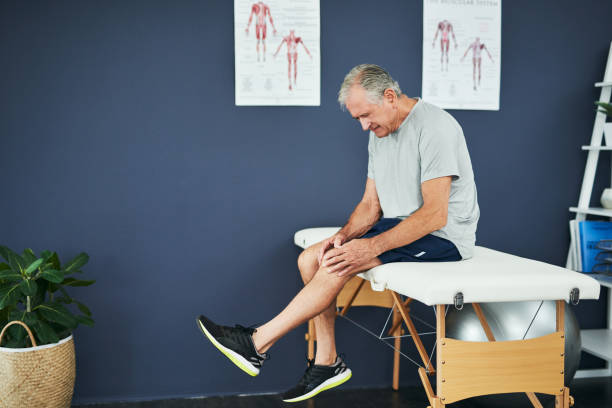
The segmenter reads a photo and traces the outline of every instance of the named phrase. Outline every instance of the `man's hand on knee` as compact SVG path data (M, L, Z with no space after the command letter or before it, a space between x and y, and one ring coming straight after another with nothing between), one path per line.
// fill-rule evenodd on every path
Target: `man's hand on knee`
M336 234L329 238L323 241L322 242L321 246L319 251L318 258L319 265L322 265L324 255L329 249L334 248L340 248L344 244L346 240L346 236L340 233L336 233Z
M366 265L370 264L378 255L375 250L370 239L354 239L338 247L328 250L323 257L321 267L328 268L327 273L336 273L340 276L356 274L364 270Z

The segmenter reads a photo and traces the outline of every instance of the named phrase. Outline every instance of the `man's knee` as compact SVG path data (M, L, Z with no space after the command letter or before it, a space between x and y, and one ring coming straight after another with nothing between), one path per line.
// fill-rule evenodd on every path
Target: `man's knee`
M337 272L328 272L328 268L318 268L312 279L316 279L320 281L322 280L326 282L326 286L335 288L339 291L352 277L353 275L338 276Z
M298 266L303 282L306 284L311 280L317 271L319 267L318 262L318 253L320 246L318 243L307 248L301 252L298 258Z

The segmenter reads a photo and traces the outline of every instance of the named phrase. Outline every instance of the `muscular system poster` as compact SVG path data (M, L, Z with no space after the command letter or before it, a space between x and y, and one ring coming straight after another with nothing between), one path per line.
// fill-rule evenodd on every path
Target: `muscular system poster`
M319 0L262 0L234 0L235 37L235 105L320 105L320 19Z
M423 61L422 94L423 99L445 109L499 110L501 51L501 0L424 0L423 30Z

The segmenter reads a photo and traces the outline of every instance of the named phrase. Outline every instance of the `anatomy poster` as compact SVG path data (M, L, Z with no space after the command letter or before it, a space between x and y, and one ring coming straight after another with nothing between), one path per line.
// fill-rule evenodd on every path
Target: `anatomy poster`
M319 0L266 0L262 1L246 0L234 0L235 50L235 85L236 105L320 105L320 19Z
M445 109L499 110L501 51L501 0L424 0L423 33L423 60L422 93L423 99Z

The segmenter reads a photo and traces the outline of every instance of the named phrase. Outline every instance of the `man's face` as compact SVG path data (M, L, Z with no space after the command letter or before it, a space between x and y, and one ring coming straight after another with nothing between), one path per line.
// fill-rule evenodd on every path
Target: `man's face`
M397 118L397 113L392 102L387 97L383 96L383 101L381 105L371 103L367 98L365 90L360 85L354 85L351 89L345 101L346 108L354 119L359 121L364 131L372 131L377 137L381 138L396 130L395 122Z

